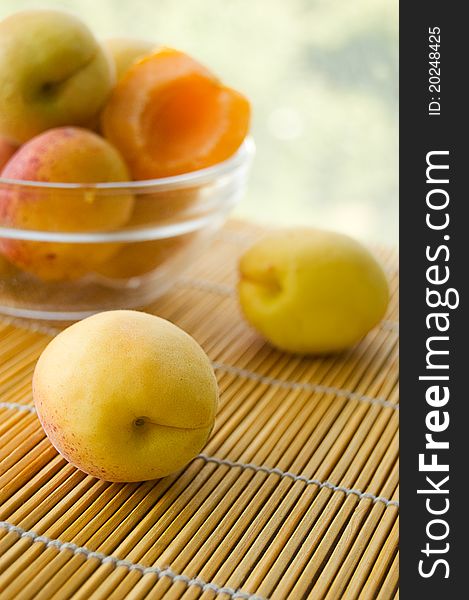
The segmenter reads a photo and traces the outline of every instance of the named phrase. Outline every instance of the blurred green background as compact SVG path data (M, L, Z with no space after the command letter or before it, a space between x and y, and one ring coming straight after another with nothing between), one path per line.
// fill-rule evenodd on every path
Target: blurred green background
M99 36L124 35L141 37L185 50L207 64L229 84L240 89L251 98L254 110L253 135L258 146L248 191L236 212L238 216L269 224L308 224L342 230L367 241L397 244L398 198L398 88L398 2L393 0L188 0L177 2L173 0L0 0L0 18L14 11L29 8L64 8L84 18Z

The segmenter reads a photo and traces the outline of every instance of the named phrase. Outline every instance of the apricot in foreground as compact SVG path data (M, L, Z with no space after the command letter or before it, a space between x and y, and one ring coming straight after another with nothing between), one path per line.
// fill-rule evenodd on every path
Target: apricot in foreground
M67 328L51 341L38 360L33 377L33 396L39 418L50 441L69 462L90 475L109 481L131 482L160 478L181 469L199 453L206 443L213 428L218 399L218 389L212 366L206 354L194 339L172 323L152 315L137 311L119 310L96 314Z

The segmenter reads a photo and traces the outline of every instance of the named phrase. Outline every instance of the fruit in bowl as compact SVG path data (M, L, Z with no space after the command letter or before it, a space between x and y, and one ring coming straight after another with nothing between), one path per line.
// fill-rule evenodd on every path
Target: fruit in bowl
M206 67L181 51L130 38L115 38L99 42L85 24L72 15L55 10L29 10L12 15L0 23L0 250L5 267L1 269L2 299L8 296L8 311L16 313L18 303L30 315L28 300L34 294L41 313L54 314L58 305L74 317L105 308L142 307L166 290L179 272L191 262L195 248L223 223L243 188L253 145L245 141L250 123L250 104L242 94L225 85Z
M50 130L32 139L21 147L3 169L2 178L43 183L47 182L60 183L126 182L129 177L127 167L117 151L104 139L88 130L72 127L64 127ZM81 232L108 231L122 226L129 220L133 206L132 195L109 195L96 197L92 189L82 190L14 186L6 190L0 189L0 221L2 225L14 228L47 232ZM77 277L109 258L118 248L118 244L72 244L61 242L30 241L0 238L0 250L16 266L45 280L69 279Z
M123 37L105 39L102 44L106 48L114 63L117 81L119 80L133 64L139 59L149 54L154 50L156 45L152 42L138 39Z
M190 233L183 235L162 239L133 243L124 244L110 259L96 267L96 272L111 279L124 279L143 276L150 273L162 265L168 265L173 261L179 258L184 251L190 248L194 251L195 242L202 239L202 234Z
M103 111L102 118L102 132L121 152L128 164L133 178L138 180L172 176L208 167L225 160L234 154L248 133L250 118L250 106L246 98L236 91L222 84L208 69L186 54L172 48L162 48L134 63L116 85Z
M86 126L99 112L107 99L115 80L113 63L86 25L72 15L63 12L50 10L31 10L13 14L0 22L0 134L20 144L48 129L66 125Z

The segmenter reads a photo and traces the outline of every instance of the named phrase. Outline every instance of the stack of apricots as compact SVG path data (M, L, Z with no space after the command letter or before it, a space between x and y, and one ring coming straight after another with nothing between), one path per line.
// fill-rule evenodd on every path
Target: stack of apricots
M129 192L93 196L81 190L59 190L43 183L91 184L149 180L187 173L220 163L233 155L248 134L250 121L250 104L243 95L222 83L209 69L179 50L132 39L97 40L87 26L71 14L50 10L31 10L13 14L0 22L0 212L0 227L52 232L106 232L141 226L148 221L147 208ZM151 260L145 262L145 254L132 248L132 244L74 244L5 238L0 234L0 252L7 265L45 281L74 279L91 272L117 278L141 275L157 265L166 254L173 251L174 240L146 242ZM180 198L174 197L174 211L183 210L191 199L183 189ZM11 180L39 182L43 185L15 185Z

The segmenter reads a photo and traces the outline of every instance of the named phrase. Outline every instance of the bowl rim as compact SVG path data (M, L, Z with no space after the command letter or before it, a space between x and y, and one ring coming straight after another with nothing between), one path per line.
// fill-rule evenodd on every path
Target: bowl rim
M181 187L217 178L222 175L228 174L245 165L249 164L255 153L255 142L250 134L243 141L241 145L235 153L227 159L214 165L194 171L173 176L152 179L120 182L82 183L63 183L13 179L0 177L0 185L33 188L68 190L125 190L134 192L151 188Z

